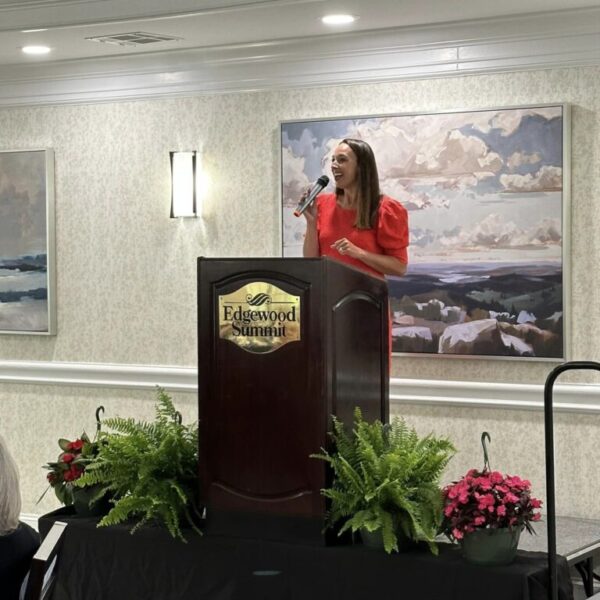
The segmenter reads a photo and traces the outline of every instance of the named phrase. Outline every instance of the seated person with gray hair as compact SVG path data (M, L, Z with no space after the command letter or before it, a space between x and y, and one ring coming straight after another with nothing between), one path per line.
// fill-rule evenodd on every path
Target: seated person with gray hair
M0 599L5 600L17 600L22 583L29 569L32 558L40 544L38 533L26 524L19 521L21 502L17 467L2 437L0 435Z

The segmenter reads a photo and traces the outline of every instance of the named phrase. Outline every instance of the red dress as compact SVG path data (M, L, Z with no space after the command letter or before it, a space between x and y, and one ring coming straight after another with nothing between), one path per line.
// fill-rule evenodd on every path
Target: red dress
M319 247L319 255L330 257L376 275L383 276L383 274L361 261L342 254L330 246L336 241L344 237L360 248L372 253L393 256L406 265L408 261L407 248L409 241L407 211L400 203L387 196L382 196L379 204L377 221L373 229L357 229L354 225L356 218L356 209L343 209L337 205L335 194L322 194L317 197L317 224Z

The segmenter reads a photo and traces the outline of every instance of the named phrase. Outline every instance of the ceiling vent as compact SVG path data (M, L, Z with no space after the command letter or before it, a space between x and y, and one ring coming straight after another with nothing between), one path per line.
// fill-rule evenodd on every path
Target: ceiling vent
M145 45L162 42L182 40L182 38L160 34L154 34L142 32L134 32L130 33L122 33L110 35L84 38L87 39L85 40L103 43L124 46L130 46Z

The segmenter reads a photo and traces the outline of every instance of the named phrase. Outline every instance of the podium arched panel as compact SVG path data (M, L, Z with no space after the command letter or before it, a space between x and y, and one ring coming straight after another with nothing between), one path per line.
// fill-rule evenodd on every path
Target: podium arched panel
M387 350L388 343L385 324L381 319L387 319L386 307L380 298L361 292L353 291L345 296L332 307L332 329L334 348L333 369L334 385L333 394L335 401L334 412L347 426L351 426L355 407L359 406L366 420L387 420L387 402L386 379L381 373L383 367L382 358ZM375 386L372 382L380 380L384 389Z

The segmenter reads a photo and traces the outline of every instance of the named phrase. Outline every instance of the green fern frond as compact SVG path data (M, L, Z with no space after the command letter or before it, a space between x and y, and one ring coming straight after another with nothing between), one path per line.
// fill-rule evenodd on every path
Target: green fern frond
M385 425L378 421L371 423L365 422L358 407L354 413L354 427L352 433L348 432L341 421L333 417L333 431L331 435L335 450L322 452L313 456L329 463L334 475L332 486L321 491L330 502L327 518L328 525L341 524L339 534L349 530L356 531L362 528L372 531L381 530L386 551L398 550L396 532L401 529L409 539L428 543L432 552L436 552L434 540L442 520L442 500L439 479L455 451L449 440L431 435L420 438L414 428L409 427L403 419L394 418L391 423Z
M183 425L171 399L163 389L157 389L156 421L151 423L118 417L104 420L103 425L111 431L102 430L98 438L98 453L76 484L80 486L98 485L103 492L108 491L114 495L114 505L106 516L100 521L99 526L106 526L136 519L132 534L147 522L159 521L164 524L172 536L185 541L180 526L181 521L187 522L196 532L200 533L191 515L198 515L195 505L195 490L197 486L198 448L197 424Z
M392 515L387 511L378 506L376 510L377 515L378 515L384 544L384 548L387 553L391 553L393 550L398 551L397 538L394 521Z

